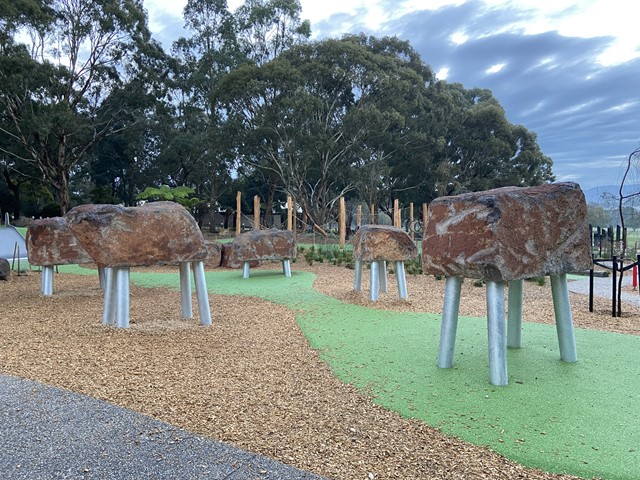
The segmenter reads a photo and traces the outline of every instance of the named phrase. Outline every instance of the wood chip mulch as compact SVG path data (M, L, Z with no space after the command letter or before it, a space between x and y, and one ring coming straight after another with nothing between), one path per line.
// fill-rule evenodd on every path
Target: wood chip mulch
M441 478L542 479L575 478L527 469L489 450L447 436L417 420L410 420L377 406L356 388L338 381L311 348L297 326L292 310L251 297L211 295L213 327L199 327L196 320L180 320L179 291L131 287L131 327L127 331L101 325L102 293L94 276L55 274L53 297L40 295L40 273L32 271L0 284L0 373L36 380L123 406L177 426L267 456L296 467L336 479L422 479ZM389 291L374 308L441 312L443 282L424 276L408 277L410 302L397 301L391 276ZM341 267L297 264L292 269L312 270L317 274L316 289L346 301L368 305L366 280L363 293L352 293L353 272ZM572 296L576 325L638 334L633 324L640 314L634 310L621 319L610 319L607 301L597 302L595 314L588 314L585 296ZM553 321L549 287L526 286L525 320L529 320L527 311L547 312L542 321ZM461 307L461 315L484 315L484 289L465 284Z

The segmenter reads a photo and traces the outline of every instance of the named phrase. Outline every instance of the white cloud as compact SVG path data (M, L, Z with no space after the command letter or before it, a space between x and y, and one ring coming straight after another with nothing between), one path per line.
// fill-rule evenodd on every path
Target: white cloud
M449 73L449 68L447 67L441 67L436 73L436 78L439 80L446 80L447 77Z
M469 37L466 33L462 31L457 31L459 32L456 32L450 37L452 42L456 45L460 45L466 43L469 38Z
M499 63L501 64L497 64L493 65L486 70L485 72L488 74L494 74L500 72L506 65L506 63Z

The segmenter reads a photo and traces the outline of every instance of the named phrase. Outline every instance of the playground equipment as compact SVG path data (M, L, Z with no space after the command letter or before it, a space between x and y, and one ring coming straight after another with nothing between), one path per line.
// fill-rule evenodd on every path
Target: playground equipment
M66 216L71 230L82 246L98 266L105 268L105 285L103 319L103 324L115 324L122 329L129 326L129 301L130 267L175 264L179 265L181 291L181 309L184 318L192 318L190 271L192 262L201 325L211 325L211 318L203 262L207 257L208 252L203 236L195 220L183 206L172 202L152 202L139 207L125 207L113 205L81 205L70 210Z
M394 261L399 295L401 299L406 299L408 295L406 285L404 261L413 259L417 257L417 248L407 233L397 227L373 225L363 225L352 239L355 264L354 291L360 291L362 283L362 272L363 262L371 262L370 277L370 301L377 301L379 297L379 291L387 292L387 282L386 261Z
M438 363L441 368L452 367L462 281L464 277L482 279L486 282L488 340L490 380L492 384L500 386L508 383L506 347L521 348L523 279L550 275L561 360L574 363L577 359L566 277L566 273L586 270L591 267L590 247L586 221L587 210L584 195L577 184L568 182L527 188L508 187L450 197L441 197L431 202L422 250L423 272L447 276L446 280ZM505 337L504 304L504 285L509 282L508 332Z
M296 258L297 253L295 237L293 231L289 230L267 229L269 230L255 230L242 233L238 235L225 251L231 258L227 259L227 262L233 263L242 263L243 267L243 278L249 278L250 266L252 262L267 261L273 260L282 262L283 273L287 277L291 277L291 271L290 260Z
M18 270L20 270L20 261L27 261L27 250L25 238L17 229L10 224L9 214L6 212L4 222L4 228L0 228L0 257L11 261L11 268L14 268L17 260Z

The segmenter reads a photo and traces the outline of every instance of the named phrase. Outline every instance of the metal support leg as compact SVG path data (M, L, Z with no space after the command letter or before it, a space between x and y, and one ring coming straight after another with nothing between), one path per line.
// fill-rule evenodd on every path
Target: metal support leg
M245 261L243 264L243 278L249 278L250 265L248 261Z
M103 314L103 319L102 321L103 325L113 325L116 321L116 287L114 269L112 268L103 268L104 285L103 290L104 291Z
M577 361L577 357L574 333L568 287L567 285L566 274L550 275L553 302L561 360L567 362L573 362Z
M388 292L388 284L387 265L386 261L383 260L378 262L380 271L379 272L380 291L384 293Z
M188 319L193 318L192 300L192 296L190 276L190 262L181 262L179 266L181 298L181 310L183 319Z
M284 259L282 262L283 268L283 272L286 278L287 277L291 277L291 271L290 260L288 259Z
M379 290L380 286L379 277L379 262L372 260L370 268L370 301L377 301L379 297Z
M42 271L42 281L41 288L43 295L47 296L51 296L53 293L53 280L54 266L43 266Z
M454 352L460 301L460 295L463 278L456 276L451 276L446 278L444 300L438 358L438 367L443 368L448 368L452 367L453 363Z
M201 260L193 263L194 276L199 316L201 325L207 326L212 324L210 309L209 300L206 284L204 264Z
M398 288L399 296L402 299L407 299L408 297L405 272L404 265L403 261L395 261L395 269Z
M115 269L116 297L116 316L117 326L120 328L128 328L130 320L130 271L129 267L120 267Z
M524 279L509 281L508 306L507 335L507 348L521 348L522 339L522 318L523 292Z
M361 291L362 287L362 260L360 259L356 259L355 262L354 288L355 291Z
M100 288L104 290L105 288L105 267L98 267L99 284Z
M490 379L490 383L497 386L503 386L508 384L508 378L506 354L505 322L504 313L504 282L486 281L487 324L488 328L489 373Z

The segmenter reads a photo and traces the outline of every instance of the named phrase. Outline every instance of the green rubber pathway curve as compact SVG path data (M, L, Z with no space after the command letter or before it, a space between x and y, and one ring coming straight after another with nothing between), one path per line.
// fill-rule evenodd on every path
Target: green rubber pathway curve
M508 350L509 386L496 388L488 383L486 322L484 318L459 317L454 369L439 369L436 364L440 327L440 315L390 312L347 304L317 292L312 287L315 275L294 270L290 279L275 271L252 271L250 279L242 279L240 271L206 272L207 286L211 293L256 296L292 308L300 326L312 346L340 379L356 386L374 397L375 402L404 416L419 419L449 434L479 445L484 445L523 465L553 472L611 479L639 479L640 473L640 337L576 328L578 363L568 364L560 361L555 326L524 322L522 350ZM141 273L133 271L130 278L137 285L179 287L179 274ZM84 269L62 266L60 270L76 273Z

